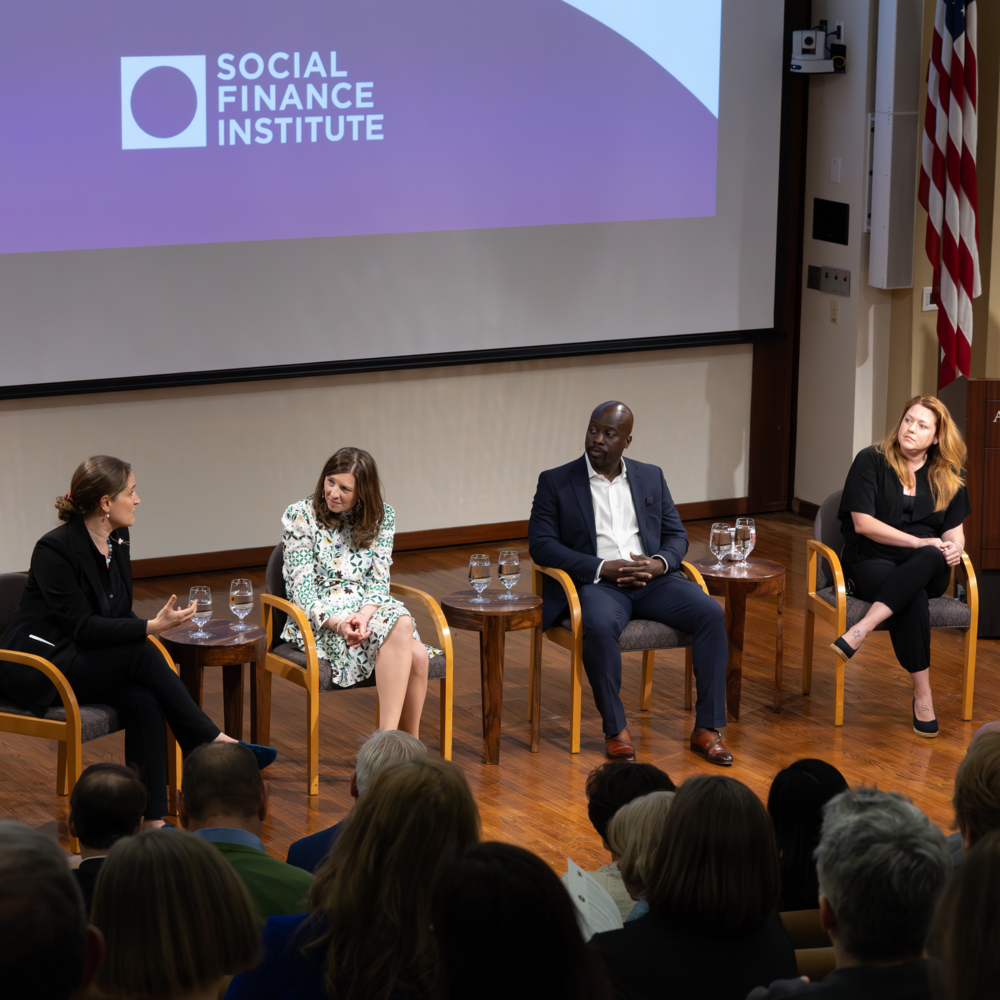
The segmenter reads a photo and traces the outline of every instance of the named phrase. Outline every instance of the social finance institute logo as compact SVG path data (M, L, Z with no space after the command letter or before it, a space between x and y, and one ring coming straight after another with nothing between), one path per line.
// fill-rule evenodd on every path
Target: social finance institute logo
M150 149L207 146L206 105L206 58L203 54L182 56L135 56L121 57L121 87L122 149Z

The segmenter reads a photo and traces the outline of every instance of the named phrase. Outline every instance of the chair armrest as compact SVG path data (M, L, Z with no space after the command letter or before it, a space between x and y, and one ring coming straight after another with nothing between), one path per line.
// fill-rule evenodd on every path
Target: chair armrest
M54 685L66 712L67 722L72 723L79 733L81 726L79 705L70 683L58 668L45 658L36 655L8 650L0 650L0 660L16 663L35 668L44 674Z
M438 602L429 594L416 588L390 582L390 593L396 596L419 601L431 618L437 633L438 643L445 655L447 666L450 670L453 663L453 646L450 628L446 618Z
M146 640L153 644L160 652L169 666L175 673L179 673L179 668L161 641L153 635L148 635Z
M839 558L830 547L814 539L808 539L807 544L807 596L816 596L818 557L822 556L827 560L834 577L834 586L837 606L846 601L846 585L841 563Z
M259 593L262 624L266 631L266 653L270 653L279 636L273 636L272 609L280 610L290 617L299 628L307 661L305 671L311 677L315 677L318 684L318 657L316 651L314 635L309 621L302 609L286 599L265 593Z
M698 584L707 596L709 593L705 580L699 570L691 563L686 561L682 561L680 569L689 580Z
M965 577L968 604L974 621L978 620L978 582L972 562L964 548L961 555L961 562L956 568L956 578L960 574Z
M569 607L571 622L571 630L574 636L582 635L582 617L578 593L574 582L566 571L533 564L533 578L534 588L540 595L542 591L541 575L545 575L555 580L564 591Z

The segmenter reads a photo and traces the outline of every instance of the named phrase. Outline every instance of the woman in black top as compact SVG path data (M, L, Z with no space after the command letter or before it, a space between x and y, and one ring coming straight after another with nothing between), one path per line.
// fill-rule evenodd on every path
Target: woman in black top
M832 644L833 651L844 660L850 659L870 632L885 620L899 664L912 674L914 688L913 728L920 736L935 737L938 733L929 680L930 652L929 599L945 593L952 568L960 562L964 543L963 519L972 512L962 477L967 448L946 407L935 397L919 396L907 401L899 425L881 442L858 453L846 480L839 513L846 541L841 560L854 596L873 604L865 617Z
M74 475L70 492L56 501L57 514L64 524L43 536L34 548L28 582L17 609L0 641L0 648L44 656L64 674L80 703L107 703L116 709L125 724L125 760L136 765L148 791L145 815L148 827L160 825L167 810L164 718L184 751L209 741L230 741L193 701L183 683L145 636L159 634L191 619L196 607L176 608L174 594L153 620L142 620L133 613L128 528L135 523L135 507L140 503L130 465L110 456L95 456L80 464ZM0 693L24 708L42 717L57 697L55 686L36 668L0 661ZM251 747L262 767L275 758L272 750Z

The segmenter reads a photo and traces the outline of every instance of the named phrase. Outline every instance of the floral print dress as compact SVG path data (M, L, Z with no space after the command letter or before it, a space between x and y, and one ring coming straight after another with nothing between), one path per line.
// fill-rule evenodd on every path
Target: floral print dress
M394 528L394 510L386 503L384 519L377 537L368 549L353 546L350 523L338 529L329 529L317 521L310 497L290 505L282 516L284 561L283 572L287 597L305 612L313 630L317 655L330 663L334 682L339 688L357 684L371 675L375 668L378 651L398 619L409 614L405 606L389 594ZM349 648L343 637L322 625L332 614L340 618L360 610L365 605L377 605L369 623L370 636L358 646ZM303 647L300 630L289 617L281 638ZM412 638L420 640L415 624ZM437 651L428 646L430 656Z

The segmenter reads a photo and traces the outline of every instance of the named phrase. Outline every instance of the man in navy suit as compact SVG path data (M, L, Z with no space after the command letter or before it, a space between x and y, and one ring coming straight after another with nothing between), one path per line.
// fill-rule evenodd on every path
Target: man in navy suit
M603 724L608 758L634 761L635 757L620 696L621 668L620 636L632 617L661 622L693 636L692 658L697 690L695 726L690 737L690 748L717 765L729 766L733 759L718 730L726 726L725 677L728 651L723 612L719 604L679 570L688 548L688 538L659 467L622 458L631 441L633 415L626 405L613 401L599 405L590 417L583 457L540 475L529 522L529 552L534 563L566 571L576 583L583 620L583 662ZM543 630L566 614L567 599L555 580L545 579Z

